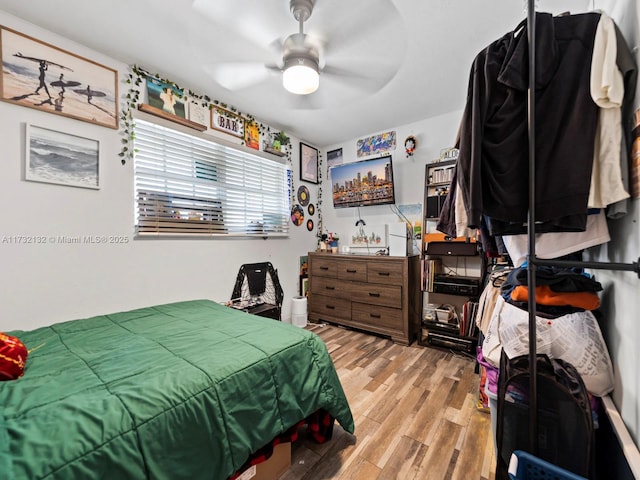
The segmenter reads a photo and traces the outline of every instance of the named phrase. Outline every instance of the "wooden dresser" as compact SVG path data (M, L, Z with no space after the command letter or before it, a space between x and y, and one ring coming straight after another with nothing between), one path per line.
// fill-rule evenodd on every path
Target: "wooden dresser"
M309 319L315 322L324 321L355 328L390 337L393 341L407 345L415 339L420 327L421 306L420 271L420 259L418 255L406 257L345 255L325 253L310 252L308 257L309 261Z

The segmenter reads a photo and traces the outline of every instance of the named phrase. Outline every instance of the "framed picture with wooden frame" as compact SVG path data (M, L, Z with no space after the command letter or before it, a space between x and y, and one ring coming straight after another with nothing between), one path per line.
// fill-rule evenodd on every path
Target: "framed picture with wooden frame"
M245 135L245 120L242 116L218 106L213 106L211 109L211 121L210 125L212 129L218 130L243 139Z
M157 78L151 76L147 76L146 81L148 104L165 112L179 117L184 119L188 117L187 109L188 105L184 95L183 90L176 88L174 85L166 83Z
M100 188L100 165L99 160L100 146L99 141L64 132L27 124L25 136L26 140L25 157L25 180L62 185L95 189Z
M319 150L311 146L301 142L300 145L300 180L315 184L319 184L318 177Z
M2 63L2 74L0 78L0 100L84 121L114 129L118 129L118 94L116 70L0 25L0 59Z

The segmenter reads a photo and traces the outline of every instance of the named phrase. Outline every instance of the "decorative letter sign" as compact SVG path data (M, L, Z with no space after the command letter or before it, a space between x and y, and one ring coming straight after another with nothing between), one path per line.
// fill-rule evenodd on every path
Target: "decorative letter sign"
M244 118L237 114L220 107L215 106L212 108L211 119L211 128L224 132L237 137L244 138L244 134L245 122Z

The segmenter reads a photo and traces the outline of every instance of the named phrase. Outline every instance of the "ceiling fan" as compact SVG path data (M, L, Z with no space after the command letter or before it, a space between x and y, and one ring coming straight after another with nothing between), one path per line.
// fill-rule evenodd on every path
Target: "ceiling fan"
M358 2L345 2L341 0L289 0L289 10L298 24L298 32L283 36L292 23L284 13L286 4L281 0L218 2L207 0L194 0L193 7L209 24L204 28L220 30L236 39L221 49L205 37L193 42L202 60L202 67L217 84L246 98L268 98L288 104L292 108L315 109L349 102L379 90L394 76L402 61L404 37L397 34L401 17L391 0L369 0L365 8Z
M311 15L314 5L314 0L290 0L290 9L294 17L299 23L299 32L291 35L284 41L283 62L283 85L286 90L294 94L303 95L315 92L319 85L319 51L308 39L303 30L304 23Z

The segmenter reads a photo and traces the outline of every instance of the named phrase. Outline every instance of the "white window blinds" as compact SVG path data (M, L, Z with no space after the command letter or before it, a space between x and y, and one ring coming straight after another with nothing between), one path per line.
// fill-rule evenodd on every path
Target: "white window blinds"
M290 171L286 165L245 151L195 136L142 120L136 119L134 167L136 202L136 227L138 235L257 236L287 236L290 211Z

